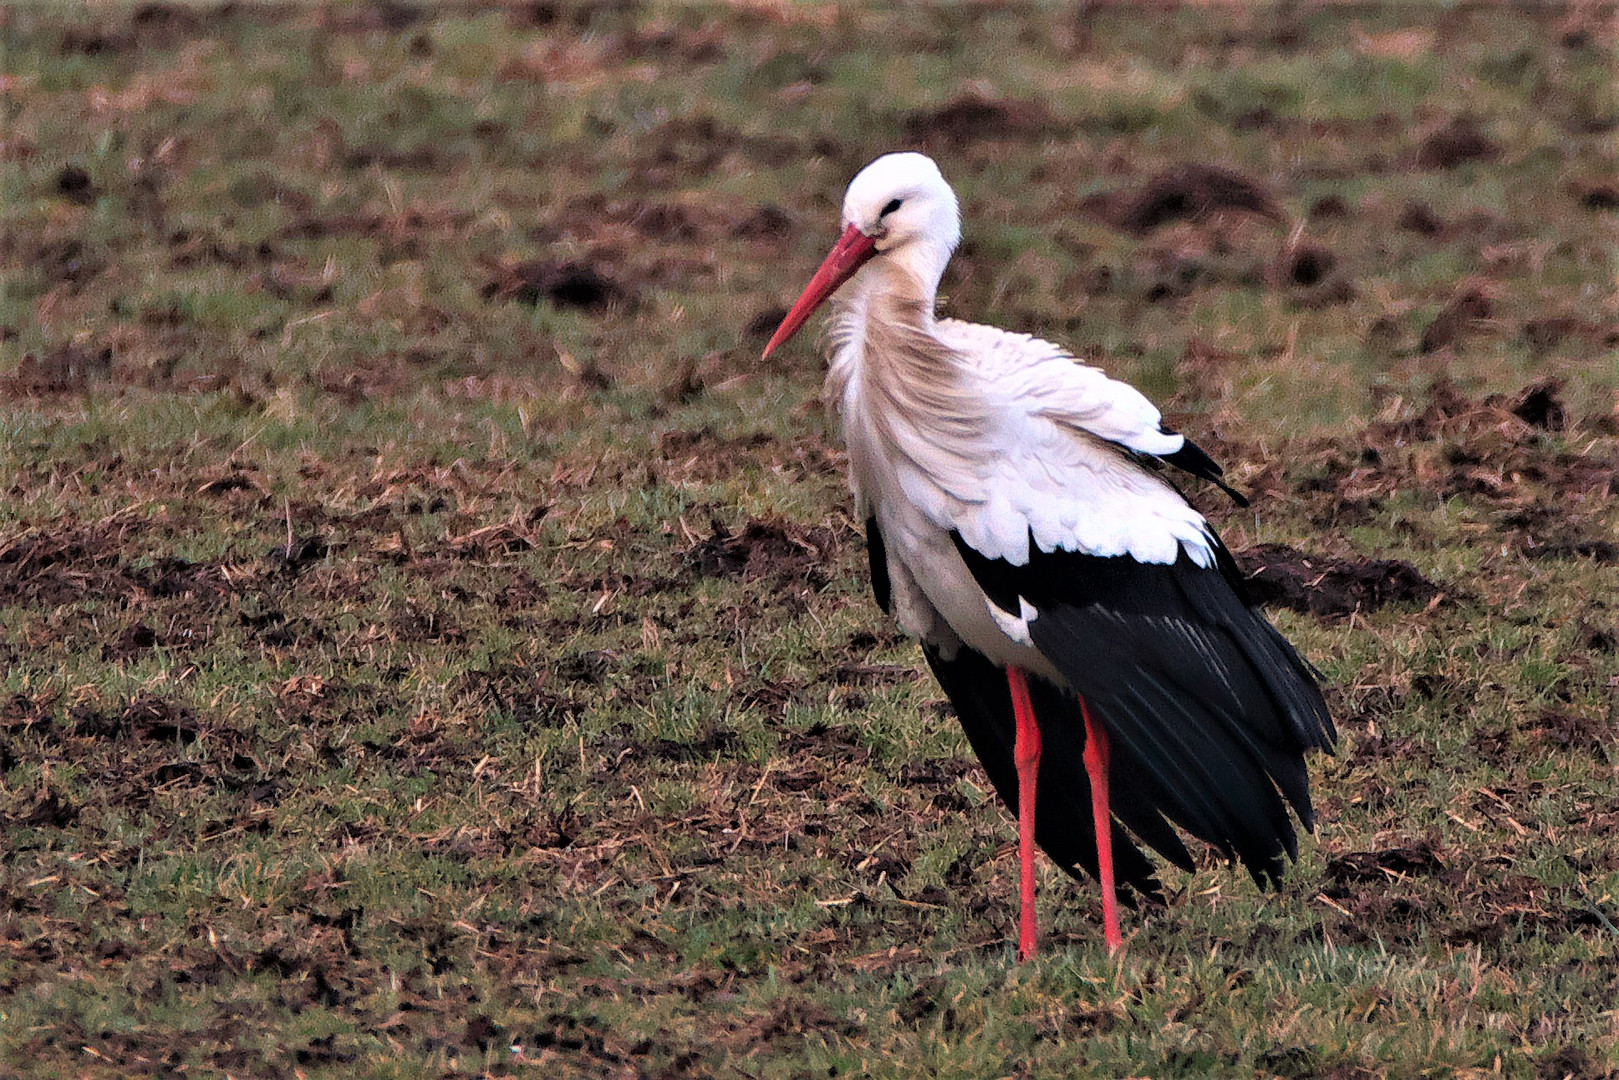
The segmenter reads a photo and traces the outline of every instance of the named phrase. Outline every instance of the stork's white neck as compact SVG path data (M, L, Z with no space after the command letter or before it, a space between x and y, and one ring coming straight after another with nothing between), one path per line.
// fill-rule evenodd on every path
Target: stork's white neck
M831 328L832 358L826 385L826 400L840 414L850 455L851 481L860 502L866 493L904 486L901 474L935 492L968 493L980 469L976 454L985 421L984 404L967 377L967 360L938 336L934 308L938 281L951 252L948 247L912 243L872 260L840 294L841 309Z
M950 247L914 241L875 257L843 291L840 337L863 337L867 321L871 317L876 299L898 301L913 311L921 329L931 331L934 321L938 286L952 254Z

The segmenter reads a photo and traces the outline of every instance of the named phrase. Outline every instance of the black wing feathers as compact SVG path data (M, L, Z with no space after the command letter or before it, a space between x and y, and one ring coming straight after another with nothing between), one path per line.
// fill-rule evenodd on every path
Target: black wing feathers
M1020 614L1019 589L1024 568L1014 566L1004 560L988 558L969 546L958 531L952 530L950 537L956 549L966 563L974 579L983 590L990 601L1003 611L1015 616Z
M1223 478L1223 468L1205 451L1187 437L1181 449L1171 454L1159 456L1161 460L1189 474L1212 482L1222 489L1239 507L1247 507L1250 501L1241 493L1225 482ZM1180 434L1162 425L1159 430L1164 434Z
M1043 742L1036 817L1037 842L1056 863L1073 875L1081 869L1095 877L1098 867L1088 779L1083 763L1084 729L1074 696L1033 674L1028 679L1033 707L1041 726ZM1003 802L1016 813L1018 784L1014 755L1016 725L1005 670L964 645L948 660L936 646L924 644L924 655L954 708L970 743ZM1118 819L1142 840L1176 865L1189 870L1195 865L1179 836L1153 805L1128 797L1121 800L1116 793L1112 800ZM1144 896L1159 898L1162 894L1152 863L1142 854L1129 834L1116 822L1113 840L1116 877ZM867 541L873 588L880 606L887 612L891 600L885 549L875 517L867 521ZM1115 753L1110 772L1116 776L1131 772L1129 759ZM991 562L964 548L978 559L989 573L997 572ZM1018 600L1014 591L1007 602L1015 612Z
M879 607L885 614L891 614L892 588L888 573L886 548L878 526L876 516L868 517L866 525L868 562L873 593Z
M1026 600L1038 614L1027 623L1033 643L1057 668L1114 737L1113 781L1116 807L1130 800L1150 807L1244 863L1262 884L1280 877L1282 854L1294 855L1297 843L1287 809L1290 803L1308 828L1312 821L1303 751L1311 747L1330 748L1335 735L1313 673L1281 635L1242 599L1241 576L1227 552L1217 546L1215 567L1199 567L1183 552L1174 564L1144 564L1128 557L1102 557L1064 551L1042 552L1031 542L1030 562L1020 567L973 552L958 536L956 542L971 572L996 605L1015 614ZM1156 848L1141 825L1123 816L1119 818Z

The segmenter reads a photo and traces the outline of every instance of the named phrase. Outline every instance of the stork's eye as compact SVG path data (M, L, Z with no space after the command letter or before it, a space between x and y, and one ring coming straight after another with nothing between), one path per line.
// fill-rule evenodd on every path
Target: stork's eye
M889 214L898 210L901 206L903 200L896 198L889 201L881 211L879 215L879 220Z

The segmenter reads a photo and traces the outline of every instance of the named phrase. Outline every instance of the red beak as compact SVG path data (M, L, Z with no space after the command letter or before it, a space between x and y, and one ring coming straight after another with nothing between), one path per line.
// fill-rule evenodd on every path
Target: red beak
M876 253L874 239L862 233L856 225L850 225L845 230L764 349L762 357L768 357L774 349L792 337L803 325L815 310Z

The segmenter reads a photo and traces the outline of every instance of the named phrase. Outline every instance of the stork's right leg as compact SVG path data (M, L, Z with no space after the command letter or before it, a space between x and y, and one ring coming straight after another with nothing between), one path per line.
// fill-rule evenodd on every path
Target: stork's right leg
M1110 749L1107 734L1100 724L1093 720L1082 697L1079 702L1086 735L1083 757L1091 787L1093 816L1103 908L1104 938L1111 954L1122 947L1122 942L1115 888L1115 878L1111 847L1111 817L1108 788Z
M1035 954L1037 935L1035 897L1035 815L1038 771L1041 754L1041 741L1023 669L1009 664L1006 669L1016 722L1014 756L1018 779L1019 850L1020 858L1020 922L1018 959L1025 962Z

